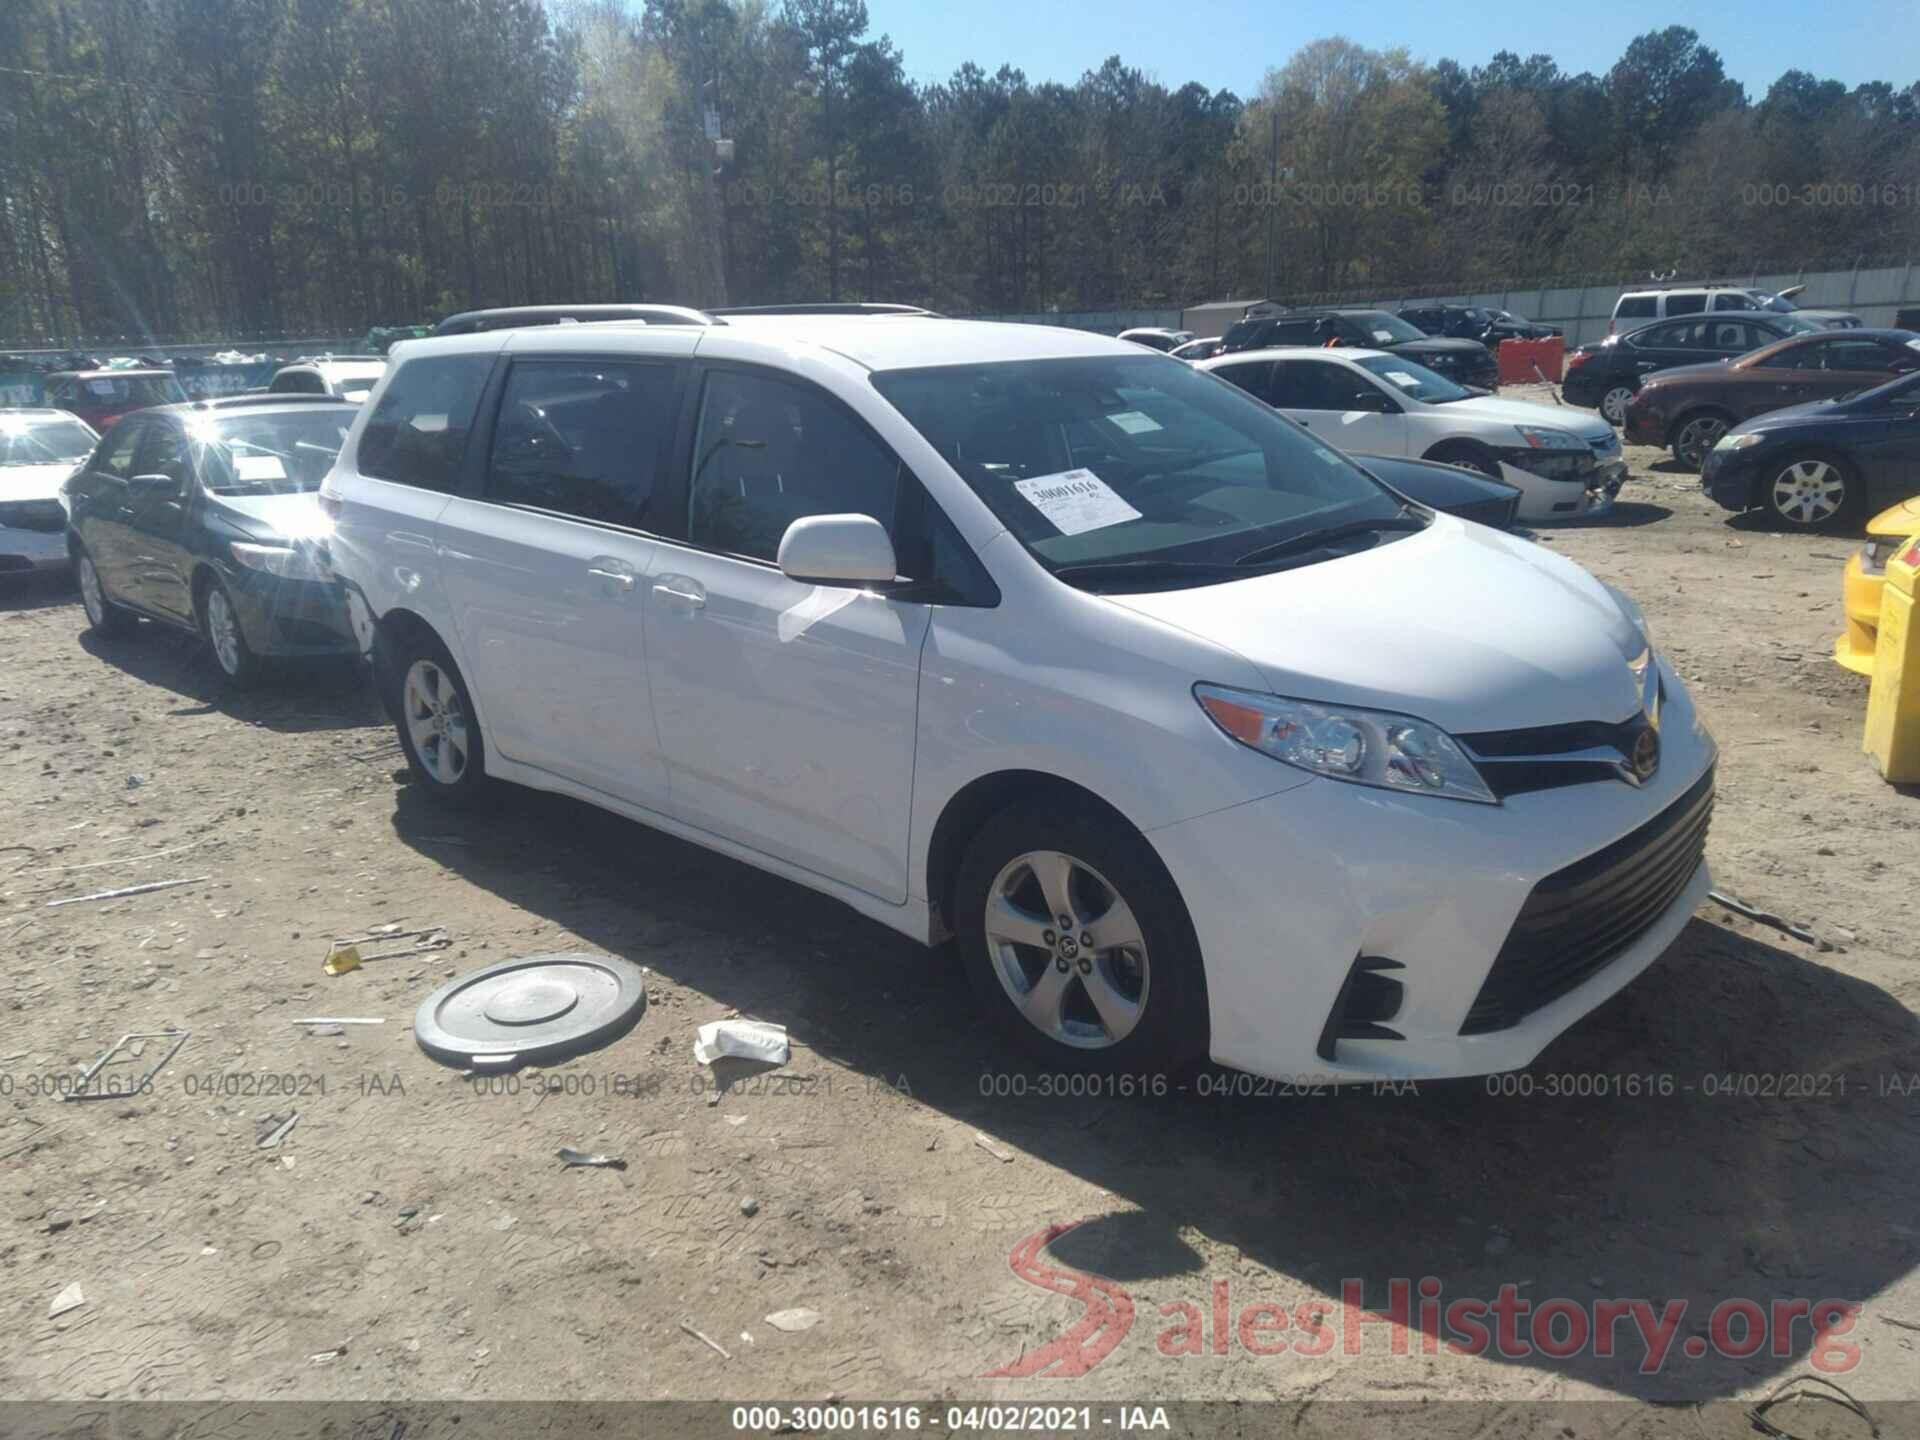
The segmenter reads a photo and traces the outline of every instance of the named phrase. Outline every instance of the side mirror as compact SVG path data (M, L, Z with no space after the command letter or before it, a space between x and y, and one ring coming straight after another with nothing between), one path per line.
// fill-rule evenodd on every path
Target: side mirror
M897 577L895 552L885 528L873 517L862 514L831 514L800 518L791 523L783 535L776 560L786 577L803 583L848 586L892 583Z
M174 477L159 473L150 473L132 476L129 482L130 490L141 495L162 498L178 498L184 489L182 482Z

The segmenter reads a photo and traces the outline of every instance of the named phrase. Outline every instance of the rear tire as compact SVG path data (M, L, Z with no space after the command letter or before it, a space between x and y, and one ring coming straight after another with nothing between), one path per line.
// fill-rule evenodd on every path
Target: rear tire
M468 808L479 803L487 792L483 738L464 679L443 644L429 632L416 629L395 646L388 671L392 693L387 697L389 712L395 716L399 740L417 786L431 801L452 808Z
M1837 530L1857 520L1864 508L1865 490L1855 473L1836 456L1814 451L1793 452L1767 466L1759 485L1759 502L1772 521L1784 529L1808 533Z
M1600 397L1597 408L1601 416L1617 429L1624 426L1627 408L1637 392L1635 387L1621 384L1607 386Z
M75 545L75 572L90 632L105 638L120 638L132 633L138 623L134 615L108 598L104 584L90 555L83 545Z
M1204 968L1188 914L1176 887L1144 839L1113 817L1086 808L1023 806L1007 809L987 822L968 845L954 889L957 942L968 981L991 1022L1007 1039L1051 1067L1078 1073L1118 1075L1162 1074L1206 1057L1210 1036Z

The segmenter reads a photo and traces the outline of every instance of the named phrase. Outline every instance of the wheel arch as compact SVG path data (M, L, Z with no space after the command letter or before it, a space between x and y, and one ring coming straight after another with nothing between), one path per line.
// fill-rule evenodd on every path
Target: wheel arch
M402 607L392 607L373 623L373 639L370 655L376 690L390 720L398 723L399 718L395 704L398 677L394 672L395 656L403 652L408 642L423 636L430 638L451 654L452 650L438 630L418 612Z
M1114 804L1079 783L1046 772L1027 769L1007 769L978 776L960 788L947 801L933 827L928 845L924 877L930 912L930 926L936 939L952 932L955 910L953 891L966 849L992 817L1017 804L1054 804L1091 810L1145 838L1144 832ZM1146 848L1166 871L1149 839Z
M1466 436L1449 436L1428 447L1419 458L1435 463L1460 465L1483 474L1498 475L1499 465L1493 448L1480 440ZM1484 469L1479 465L1454 457L1471 457L1485 462L1491 469Z

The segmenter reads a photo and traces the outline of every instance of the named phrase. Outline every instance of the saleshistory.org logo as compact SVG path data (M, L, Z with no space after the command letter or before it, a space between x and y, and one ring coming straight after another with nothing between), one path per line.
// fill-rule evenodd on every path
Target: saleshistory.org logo
M1641 1375L1659 1374L1676 1353L1688 1359L1747 1359L1762 1353L1785 1360L1804 1342L1811 1367L1822 1374L1847 1374L1860 1362L1859 1346L1843 1342L1862 1306L1838 1299L1724 1299L1711 1308L1703 1334L1682 1335L1690 1303L1683 1299L1529 1300L1514 1283L1502 1284L1493 1300L1461 1296L1444 1301L1439 1278L1390 1279L1384 1313L1363 1309L1364 1281L1344 1279L1339 1302L1315 1299L1290 1309L1272 1302L1235 1305L1228 1280L1214 1281L1205 1304L1177 1300L1157 1307L1171 1323L1155 1339L1155 1350L1167 1357L1227 1356L1237 1347L1253 1356L1362 1354L1369 1327L1384 1327L1389 1353L1398 1357L1418 1354L1561 1360L1584 1354L1606 1359L1639 1346ZM1008 1256L1012 1272L1026 1283L1076 1301L1083 1314L1056 1338L985 1374L983 1378L1084 1376L1121 1345L1133 1326L1136 1304L1120 1284L1048 1261L1043 1254L1051 1243L1085 1221L1049 1225L1017 1242Z

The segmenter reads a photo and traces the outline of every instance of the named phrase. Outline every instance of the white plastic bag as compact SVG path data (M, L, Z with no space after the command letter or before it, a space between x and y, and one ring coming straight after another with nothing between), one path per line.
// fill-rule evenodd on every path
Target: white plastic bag
M726 1020L708 1023L699 1027L693 1053L699 1064L708 1065L721 1056L731 1056L778 1065L786 1063L791 1054L785 1026L750 1020Z

